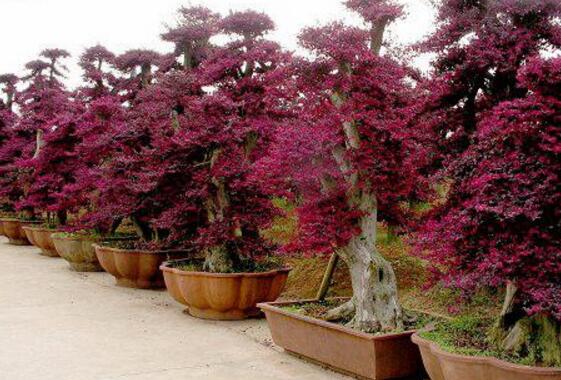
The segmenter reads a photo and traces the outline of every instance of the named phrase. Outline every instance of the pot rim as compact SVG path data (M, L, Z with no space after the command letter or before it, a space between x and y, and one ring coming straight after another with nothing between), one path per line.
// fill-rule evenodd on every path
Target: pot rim
M282 273L288 273L293 269L290 267L285 267L265 272L252 272L230 273L213 273L198 271L186 271L175 268L170 267L171 264L177 262L186 260L172 260L164 262L160 267L163 272L167 272L176 274L182 276L196 277L219 278L247 278L266 277L270 277Z
M412 336L412 341L416 344L428 348L433 354L439 358L442 357L460 362L472 362L486 365L490 365L498 368L520 372L526 374L557 375L561 375L561 368L550 368L522 365L513 363L493 357L474 356L452 353L443 350L438 343L429 340L421 337L415 332Z
M55 230L51 236L52 239L61 240L85 241L98 242L102 242L108 240L133 240L137 238L132 235L129 237L124 237L120 238L116 237L102 237L98 238L91 235L86 235L80 236L76 235L72 236L61 236L64 232ZM54 236L58 234L59 236Z
M57 231L56 229L51 229L44 227L38 227L26 226L21 227L25 230L28 230L36 232L49 232L53 233Z
M184 254L185 253L189 253L185 250L152 250L130 249L123 249L100 245L94 243L93 246L96 251L99 249L112 251L116 253L150 254L153 255L164 255L176 253Z
M26 220L18 218L0 218L0 222L19 222L25 224L37 224L45 222L42 220Z
M265 311L269 311L316 325L332 330L334 330L355 336L364 339L375 341L379 341L390 340L398 338L410 336L414 334L417 330L412 330L396 333L390 333L381 335L377 335L358 331L342 325L307 316L295 314L282 309L281 306L286 306L298 304L317 302L319 300L313 299L302 299L304 300L281 301L261 303L257 304L258 307ZM348 297L335 297L327 299L347 301L351 299Z

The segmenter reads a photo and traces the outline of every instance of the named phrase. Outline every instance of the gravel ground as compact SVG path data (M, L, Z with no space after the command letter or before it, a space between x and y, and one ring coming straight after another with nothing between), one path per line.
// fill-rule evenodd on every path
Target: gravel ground
M348 378L294 358L272 344L266 321L218 322L198 320L183 314L181 306L171 299L165 291L148 291L115 287L113 278L105 273L82 274L70 271L64 260L39 256L37 248L10 246L5 238L0 238L0 380L109 380L120 379L143 380L192 379L327 380Z

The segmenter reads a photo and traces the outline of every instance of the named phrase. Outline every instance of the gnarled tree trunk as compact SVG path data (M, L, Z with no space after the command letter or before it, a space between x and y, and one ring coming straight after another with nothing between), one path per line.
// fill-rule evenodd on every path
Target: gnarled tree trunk
M328 318L332 320L347 319L353 314L349 326L362 331L369 332L392 331L403 328L403 316L398 296L396 276L391 265L376 249L377 216L376 202L373 196L363 193L360 198L360 208L367 213L360 219L361 234L352 238L346 246L337 250L337 254L346 262L350 272L353 291L353 296L350 302L330 312Z
M517 300L518 288L515 282L508 282L507 286L502 311L491 332L491 340L500 351L530 357L534 360L548 366L561 367L561 323L550 316L543 314L528 316Z
M361 149L361 137L355 122L346 122L341 126L346 137L345 146L337 147L333 153L334 157L343 173L352 172L346 177L349 187L349 205L362 211L364 215L359 222L361 233L351 239L347 245L336 250L337 254L345 261L350 272L353 291L353 297L349 302L329 312L327 316L328 320L343 320L350 319L348 326L366 332L388 332L403 328L403 313L398 299L397 282L394 270L391 265L378 251L376 247L377 231L377 201L372 189L368 189L369 186L359 187L361 173L348 170L353 167L346 157L346 152ZM371 49L374 54L378 55L382 46L384 33L389 20L384 19L371 26ZM339 108L345 103L345 94L335 93L332 98L333 103ZM340 71L350 73L350 66L342 62L340 66Z
M207 200L206 206L207 212L207 216L209 223L220 222L224 220L224 214L230 203L228 195L226 191L226 186L221 178L212 177L212 183L215 189L215 194L210 196ZM205 254L204 270L213 273L225 273L232 272L236 263L233 255L224 244L209 248ZM210 170L214 167L221 153L221 149L215 149L212 153L210 160Z

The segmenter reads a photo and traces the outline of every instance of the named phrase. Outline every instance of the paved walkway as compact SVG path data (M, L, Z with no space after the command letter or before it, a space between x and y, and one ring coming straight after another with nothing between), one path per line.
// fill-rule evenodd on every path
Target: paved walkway
M287 355L272 344L265 321L213 322L194 319L182 313L182 307L170 298L165 291L148 291L120 288L113 285L113 278L105 273L81 274L69 271L65 260L41 257L35 247L11 247L2 236L0 240L0 380L142 380L193 379L326 380L347 378Z

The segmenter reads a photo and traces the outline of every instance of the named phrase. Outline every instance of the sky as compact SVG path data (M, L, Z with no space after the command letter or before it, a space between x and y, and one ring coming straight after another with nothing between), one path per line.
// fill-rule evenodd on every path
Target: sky
M360 23L359 18L345 8L339 0L60 0L0 0L0 14L3 36L0 40L0 73L24 74L23 65L38 57L39 52L46 48L64 48L73 55L68 61L67 83L72 89L80 83L81 70L77 65L78 57L86 48L100 43L118 55L130 49L141 48L152 49L163 53L171 51L172 45L163 41L159 37L167 24L174 25L176 11L180 6L203 5L225 15L231 10L253 9L267 13L276 23L276 30L269 36L287 49L298 51L297 36L302 28L339 20L355 25ZM390 38L401 44L410 44L420 40L434 28L434 11L429 0L397 0L405 6L407 17L390 28ZM413 62L416 66L424 70L429 68L428 58L424 57Z

